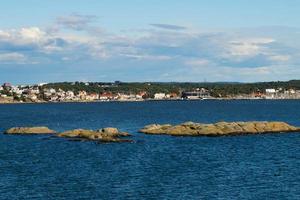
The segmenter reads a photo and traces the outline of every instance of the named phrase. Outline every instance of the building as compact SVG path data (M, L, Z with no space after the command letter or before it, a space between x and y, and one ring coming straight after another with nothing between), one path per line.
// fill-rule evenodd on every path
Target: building
M189 99L199 99L210 98L211 96L210 97L210 93L207 89L203 88L198 88L194 91L192 91L182 92L182 98Z
M18 96L21 96L24 91L24 90L21 89L17 87L13 86L12 85L11 92L12 92Z
M79 91L78 96L81 100L86 100L87 92L85 91Z
M91 101L98 100L99 99L99 95L97 93L93 93L91 94L90 94L86 96L86 100Z
M276 89L266 89L266 94L275 94L276 93Z
M269 99L274 99L276 95L277 92L276 89L270 88L272 89L267 89L265 90L266 94L266 98Z
M257 98L262 98L263 97L263 93L259 90L257 90L257 91L253 93L252 97Z
M287 94L292 95L296 94L296 90L292 89L288 89L290 90L287 90L283 93Z
M99 95L99 100L106 101L114 99L114 97L112 93L108 92L105 92Z
M37 95L33 94L31 94L27 96L27 98L34 102L38 101L38 99Z
M48 89L49 88L46 88L43 90L44 94L47 94L51 95L56 93L56 90L52 88Z
M166 98L166 94L164 93L157 93L154 95L154 99L159 100L165 99Z
M64 94L66 94L66 97L71 98L71 99L75 96L73 91L68 91Z

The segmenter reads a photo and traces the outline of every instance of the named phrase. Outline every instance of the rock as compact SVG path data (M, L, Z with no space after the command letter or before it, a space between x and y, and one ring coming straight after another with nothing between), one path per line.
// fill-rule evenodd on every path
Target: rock
M121 132L118 129L114 128L105 128L96 131L92 130L78 129L68 131L58 134L58 137L70 138L77 139L87 140L103 142L127 142L130 140L123 140L118 137L125 137L130 136L130 134Z
M109 134L114 134L112 135L117 134L119 133L119 130L116 128L109 127L107 128L103 128L102 131Z
M9 129L4 132L6 134L17 134L22 135L39 134L52 134L56 133L56 132L52 130L47 127L14 127Z
M168 124L161 125L157 124L150 124L152 125L148 125L144 127L144 128L139 131L142 132L146 132L150 134L163 134L165 131L166 130L172 127L172 125Z
M221 122L214 124L203 124L191 122L187 122L185 123L173 126L168 124L166 125L159 125L157 124L145 126L140 132L148 134L163 134L175 136L226 136L235 135L252 134L275 133L300 132L300 127L295 127L283 122L230 122L232 123L226 122Z
M120 132L117 128L107 127L109 128L105 128L97 130L97 132L103 133L101 134L103 135L115 137L126 137L131 136L130 134L125 132Z

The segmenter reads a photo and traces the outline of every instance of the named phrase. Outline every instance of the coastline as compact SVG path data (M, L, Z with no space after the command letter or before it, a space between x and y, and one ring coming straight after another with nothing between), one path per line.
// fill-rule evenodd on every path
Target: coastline
M159 102L178 101L189 101L193 102L198 101L243 101L253 101L251 100L258 101L279 101L283 100L290 101L295 100L300 100L300 99L292 98L284 98L286 99L278 98L271 99L257 98L210 98L208 99L156 99L136 100L125 100L127 101L121 100L113 100L103 101L99 100L89 101L56 101L49 101L29 102L20 102L16 101L12 102L1 102L0 100L0 105L13 104L51 104L70 103L103 103L118 102L122 103L131 102Z

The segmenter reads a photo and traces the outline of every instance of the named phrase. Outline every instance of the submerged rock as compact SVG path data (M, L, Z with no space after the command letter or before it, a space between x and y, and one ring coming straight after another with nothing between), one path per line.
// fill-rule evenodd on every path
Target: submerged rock
M203 124L191 122L187 122L185 123L173 126L168 124L166 125L149 125L140 130L140 132L148 134L163 134L177 136L226 136L235 135L252 134L275 133L300 132L300 127L295 127L283 122L221 122L214 124Z
M77 129L68 131L58 134L58 137L69 138L78 139L95 141L104 142L129 142L132 140L124 140L119 138L121 137L125 137L130 136L130 134L122 132L115 128L106 128L95 131L93 130Z
M13 127L15 128L11 128L5 131L4 134L13 134L11 135L16 134L22 135L39 134L53 134L57 133L55 131L50 129L47 127Z

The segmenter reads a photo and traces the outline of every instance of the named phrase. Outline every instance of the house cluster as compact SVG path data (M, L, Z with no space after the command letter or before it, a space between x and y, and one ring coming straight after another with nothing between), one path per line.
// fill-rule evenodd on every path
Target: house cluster
M16 99L20 101L22 101L22 99L28 99L34 102L40 101L40 93L39 87L43 85L36 85L28 86L22 85L18 86L14 86L9 83L4 83L0 88L0 97L9 99L10 98Z
M146 91L142 92L138 92L137 94L130 93L130 94L123 93L119 93L115 94L111 92L95 93L89 93L85 91L81 91L75 92L70 90L66 91L61 89L47 88L42 87L44 84L33 85L29 86L14 86L8 83L4 83L0 88L0 97L2 98L16 100L22 102L41 102L45 101L48 102L58 102L81 101L142 101L146 99L150 99L149 95ZM165 93L155 93L153 99L158 100L176 99L181 97L174 93L167 94Z
M240 94L233 96L232 96L229 98L236 99L300 99L300 90L290 89L286 90L282 88L274 89L275 88L270 88L260 91L262 90L257 90L257 91L250 94Z
M73 91L64 91L60 89L56 90L52 88L48 88L43 90L43 96L44 100L52 102L76 101L140 101L144 99L144 97L145 93L131 94L125 94L117 93L119 94L114 94L110 92L96 93L88 93L85 91L80 91L75 94Z
M282 88L275 89L273 88L269 88L271 89L266 89L264 98L269 99L300 99L300 90L291 89L285 90Z
M89 93L85 91L81 91L75 92L70 90L66 91L59 89L41 87L46 84L29 85L14 86L8 83L4 83L0 88L0 97L5 98L12 98L21 102L23 101L30 102L44 102L42 101L51 102L58 102L81 101L132 101L155 100L171 100L186 99L191 100L211 98L209 90L202 88L198 88L194 90L190 91L185 91L180 94L174 92L168 93L156 93L151 95L145 91L134 94L132 93L128 94L124 93L119 93L115 94L111 92L95 93Z
M253 93L246 98L254 99L252 98L259 99L300 99L300 90L290 89L286 90L282 88L275 89L273 88L269 88L264 90L263 92L259 90Z
M181 97L176 93L168 93L170 94L162 93L155 93L154 96L154 100L164 100L173 99L177 99Z
M53 102L74 101L142 101L150 98L146 91L140 92L136 94L130 93L131 94L121 93L117 93L115 94L110 92L96 93L88 93L85 91L80 91L76 94L72 91L64 91L60 89L56 91L55 89L52 88L48 89L44 89L43 92L43 99L47 101ZM157 93L155 94L154 95L154 99L157 100L177 99L178 95L175 93L168 94L162 93Z
M135 93L116 93L108 92L96 93L84 91L84 90L75 92L71 90L65 91L61 89L58 89L43 87L46 84L28 85L24 85L14 86L9 83L4 83L0 88L0 101L5 102L46 102L58 102L81 101L132 101L155 100L170 100L185 99L190 100L209 99L213 98L210 93L210 91L204 88L197 88L193 90L189 91L184 91L180 94L176 93L161 93L150 94L146 91ZM300 99L300 90L290 89L276 88L278 89L270 88L263 91L259 90L251 94L240 94L228 97L234 99ZM115 87L116 84L112 84L111 87Z

